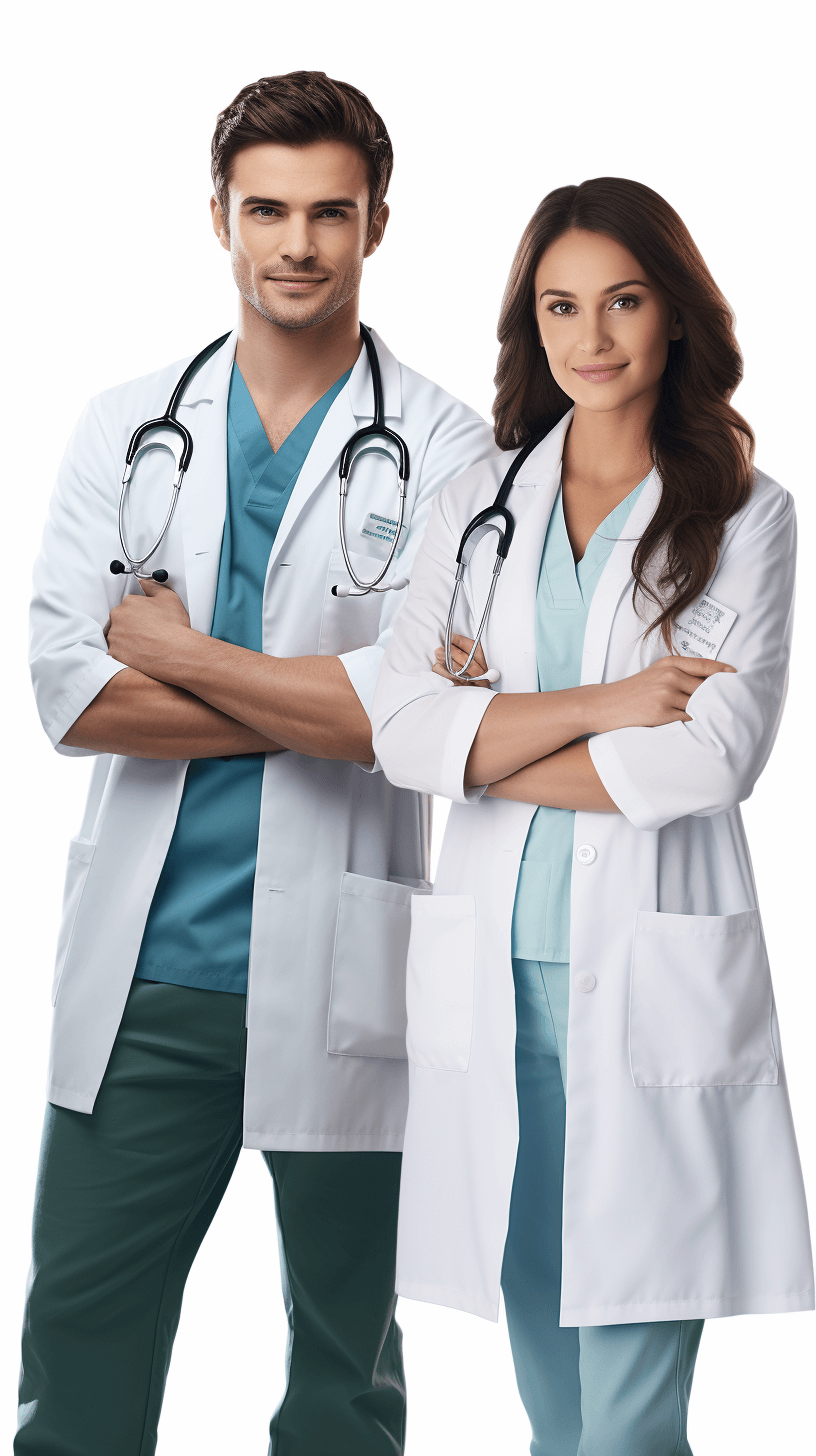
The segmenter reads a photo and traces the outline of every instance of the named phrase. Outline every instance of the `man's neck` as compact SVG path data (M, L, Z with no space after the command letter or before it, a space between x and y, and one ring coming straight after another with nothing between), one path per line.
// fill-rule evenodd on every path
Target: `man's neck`
M273 450L277 450L307 412L356 361L361 348L358 313L358 300L356 296L320 325L298 330L284 329L266 319L241 296L239 314L239 337L236 354L236 361L255 405Z

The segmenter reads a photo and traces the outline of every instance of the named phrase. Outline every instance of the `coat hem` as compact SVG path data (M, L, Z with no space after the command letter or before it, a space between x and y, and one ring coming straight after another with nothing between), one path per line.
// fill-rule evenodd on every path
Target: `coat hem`
M296 1133L281 1131L267 1131L244 1128L243 1147L265 1151L344 1152L402 1152L404 1133L382 1134L342 1134Z
M47 1093L47 1101L53 1105L80 1112L90 1114L93 1110L97 1092L90 1093L64 1088L50 1084Z
M760 1294L729 1297L698 1297L693 1299L565 1308L561 1310L560 1327L601 1326L619 1324L698 1320L753 1314L767 1314L810 1311L814 1309L814 1292L812 1288L790 1293L764 1295Z
M396 1291L399 1296L418 1301L449 1307L497 1323L499 1316L499 1303L482 1298L476 1298L464 1290L428 1284L422 1284L403 1280L397 1277Z

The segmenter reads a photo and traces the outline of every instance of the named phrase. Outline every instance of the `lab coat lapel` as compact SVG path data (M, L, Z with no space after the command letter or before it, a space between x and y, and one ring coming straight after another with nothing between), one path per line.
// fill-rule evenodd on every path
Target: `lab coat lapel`
M362 348L346 385L332 405L313 443L288 502L270 555L267 577L280 557L294 528L315 492L328 480L336 485L339 501L339 479L337 475L341 451L347 440L364 424L374 420L373 388L366 351ZM372 329L381 370L386 419L401 419L401 384L399 363Z
M537 692L538 682L535 635L535 605L542 552L549 522L559 483L563 443L571 417L571 411L530 455L520 471L510 495L508 505L516 520L516 531L498 585L491 621L486 637L486 647L501 664L503 691ZM480 603L485 600L495 553L477 549L479 581L473 588L480 593ZM486 650L487 664L491 666L491 653Z
M182 488L179 506L182 522L188 612L193 629L210 633L214 607L227 496L227 408L232 367L238 335L233 332L223 346L202 368L191 382L183 405L179 407L179 418L190 430L194 443L193 457Z
M632 558L636 545L653 515L660 498L661 484L657 472L653 469L626 523L623 533L612 550L595 590L588 615L583 649L581 684L600 683L603 679L612 624L623 594L632 584Z

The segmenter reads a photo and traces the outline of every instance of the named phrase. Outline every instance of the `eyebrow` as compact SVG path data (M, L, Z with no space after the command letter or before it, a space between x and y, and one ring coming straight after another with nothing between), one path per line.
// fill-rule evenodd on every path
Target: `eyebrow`
M357 210L357 204L353 198L333 198L325 200L319 200L309 205L312 208L319 209L331 207L336 208L342 207ZM249 196L243 200L241 205L245 207L258 205L282 208L287 208L289 204L279 199L257 196Z
M644 280L635 278L615 284L607 288L602 291L602 297L619 291L623 288L636 285L648 288L650 286ZM564 290L556 289L544 289L539 297L550 296L572 299L578 297L575 293Z

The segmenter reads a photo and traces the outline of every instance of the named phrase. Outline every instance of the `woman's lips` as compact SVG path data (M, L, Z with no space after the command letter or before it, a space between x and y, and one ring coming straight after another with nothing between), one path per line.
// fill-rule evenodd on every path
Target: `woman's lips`
M590 382L601 383L611 380L628 365L624 364L618 365L588 366L573 369L581 378Z

